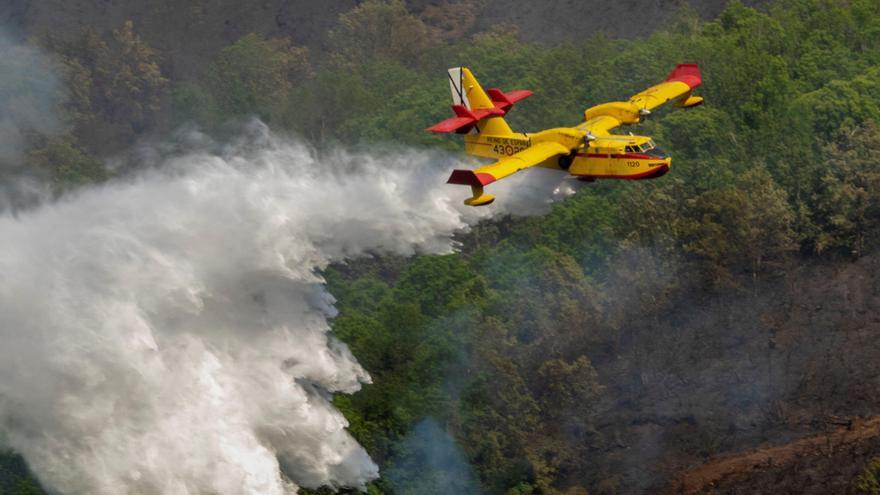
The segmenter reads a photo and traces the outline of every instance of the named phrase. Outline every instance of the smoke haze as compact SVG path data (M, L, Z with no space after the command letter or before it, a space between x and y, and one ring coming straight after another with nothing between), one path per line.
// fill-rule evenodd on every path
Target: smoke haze
M32 172L25 169L23 161L29 138L35 133L53 135L61 132L64 126L58 111L65 99L65 87L56 75L51 59L36 47L17 42L0 28L0 212L16 205L31 204L46 195L46 188L34 178Z
M392 467L385 474L385 478L392 482L396 494L405 495L417 495L442 493L478 495L482 493L477 478L463 453L458 448L452 436L448 433L431 417L416 423L398 448L399 453L392 461Z
M328 333L334 302L317 272L329 263L374 253L410 254L451 251L451 236L479 219L501 212L528 213L544 210L563 175L543 170L497 189L502 207L475 209L461 205L468 189L443 184L450 169L459 164L446 155L409 151L386 153L318 152L294 140L281 139L256 122L238 142L220 147L200 137L200 149L183 152L155 151L150 170L19 214L0 216L0 367L0 442L22 454L47 488L61 493L270 494L295 493L298 486L361 486L378 475L376 465L346 431L346 420L329 403L329 393L352 393L371 380L344 345ZM532 191L504 192L528 180Z
M0 29L0 164L8 166L20 160L26 144L27 133L34 132L45 134L53 134L59 132L63 127L58 115L58 108L64 101L64 87L55 74L51 60L37 48L15 42Z

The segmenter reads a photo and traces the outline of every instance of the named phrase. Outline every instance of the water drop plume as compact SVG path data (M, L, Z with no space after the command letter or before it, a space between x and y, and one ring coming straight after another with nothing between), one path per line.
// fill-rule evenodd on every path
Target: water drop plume
M221 146L194 139L184 150L155 152L148 170L0 220L0 443L22 454L48 490L68 494L283 494L321 485L360 487L378 475L376 465L346 430L346 421L329 400L332 393L353 393L371 379L345 346L329 333L328 319L336 313L318 272L329 264L360 256L387 253L405 255L451 251L451 236L482 218L502 212L527 213L547 204L553 185L536 195L505 193L505 207L474 209L460 205L467 192L443 182L456 160L448 155L421 151L365 152L318 152L297 140L280 138L256 122L236 142Z

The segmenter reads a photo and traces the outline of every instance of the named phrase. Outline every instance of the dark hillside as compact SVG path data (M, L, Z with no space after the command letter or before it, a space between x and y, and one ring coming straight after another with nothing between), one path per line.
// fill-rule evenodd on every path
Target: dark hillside
M319 48L325 39L327 33L334 25L339 14L352 8L358 3L354 0L309 0L250 2L233 0L180 2L172 0L150 0L142 1L120 0L101 1L87 0L12 0L11 14L0 14L0 21L5 20L14 27L23 26L28 35L51 35L66 38L77 35L86 28L102 33L117 29L127 20L132 20L138 31L147 42L161 51L169 72L174 78L191 79L224 47L250 33L258 33L270 37L289 37L294 44Z
M737 453L759 446L784 446L791 441L850 425L858 416L880 416L880 363L873 345L880 337L880 263L874 255L850 264L809 264L753 291L723 291L707 297L705 291L686 291L659 314L636 309L647 294L640 292L616 303L630 307L631 322L624 325L613 344L590 357L606 387L598 426L604 445L598 472L623 473L622 493L659 491L681 469L725 453ZM814 465L816 480L845 464L858 472L872 456L838 447L833 438L819 442L839 457L836 462ZM876 457L880 443L874 426L858 441ZM797 477L794 469L782 485L791 488L783 493L799 493L811 483ZM771 476L764 476L751 493L777 493ZM746 493L734 490L737 484L728 481L726 493ZM783 463L784 448L775 455L777 465ZM850 485L854 474L836 482ZM812 490L808 493L840 493L835 490ZM750 478L748 471L739 480Z
M647 36L667 26L669 19L682 7L689 5L697 11L703 19L715 18L729 2L725 0L692 1L682 0L625 0L615 1L593 0L520 1L486 0L486 4L477 20L478 29L488 29L497 24L514 24L524 40L548 43L581 40L599 31L613 37L631 38ZM746 0L743 4L753 6L764 4L768 0Z
M192 79L224 47L250 33L273 37L289 38L293 44L307 47L319 54L326 48L327 35L339 16L362 2L357 0L272 0L261 2L246 2L234 0L200 0L188 2L169 0L7 0L5 10L0 9L0 22L31 35L50 34L64 38L74 35L87 28L103 34L117 28L130 19L145 41L163 53L168 72L174 79ZM409 0L406 7L436 30L435 35L453 39L500 25L516 26L524 40L553 43L565 40L578 41L600 31L615 37L643 37L663 28L667 19L688 2L681 0L629 0L624 2L555 0L551 1L447 0ZM729 1L725 0L691 1L694 8L705 18L715 17ZM760 4L764 0L750 0L746 4Z

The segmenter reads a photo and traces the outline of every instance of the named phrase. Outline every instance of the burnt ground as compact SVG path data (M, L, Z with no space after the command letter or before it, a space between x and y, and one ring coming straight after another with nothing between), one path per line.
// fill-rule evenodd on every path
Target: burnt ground
M880 417L837 420L845 424L825 433L805 438L783 445L760 448L755 450L714 460L683 472L667 486L665 495L730 494L772 493L777 494L808 495L843 494L856 493L853 488L853 481L870 460L880 455Z
M598 493L659 493L680 479L693 480L692 469L734 469L744 476L721 476L718 488L705 485L693 493L783 493L846 493L838 490L806 489L843 472L842 480L861 470L867 459L878 454L877 422L863 423L853 418L880 416L880 256L868 256L855 262L841 261L788 267L757 285L717 291L682 291L671 304L656 304L650 285L637 290L625 285L619 290L621 306L642 305L636 317L624 323L609 346L595 348L591 357L607 390L595 420L600 438L590 485L599 488ZM748 467L752 461L761 466L762 458L745 457L744 465L717 460L738 458L758 448L769 449L788 445L798 453L763 469ZM865 439L837 449L829 432L853 420L856 425L869 424ZM795 442L810 437L832 439L828 451ZM683 269L666 276L687 279Z

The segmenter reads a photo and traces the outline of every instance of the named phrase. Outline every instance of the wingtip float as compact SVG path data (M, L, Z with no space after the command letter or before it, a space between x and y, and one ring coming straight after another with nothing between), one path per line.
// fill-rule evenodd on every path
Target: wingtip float
M454 170L447 183L472 187L472 197L464 201L466 205L478 206L492 203L496 197L484 193L485 186L526 168L537 166L562 170L582 180L591 181L600 178L628 179L633 180L654 178L665 174L671 168L671 159L647 136L610 134L617 126L638 124L651 114L653 109L671 101L679 108L690 108L703 104L703 98L691 94L703 81L697 64L679 64L664 81L631 97L628 101L602 103L584 111L584 122L574 127L560 127L533 133L515 133L503 119L515 103L532 95L528 90L504 92L495 88L484 90L469 69L463 67L451 68L448 72L455 116L426 129L431 132L464 134L466 153L476 156L495 159L494 163L472 170Z

